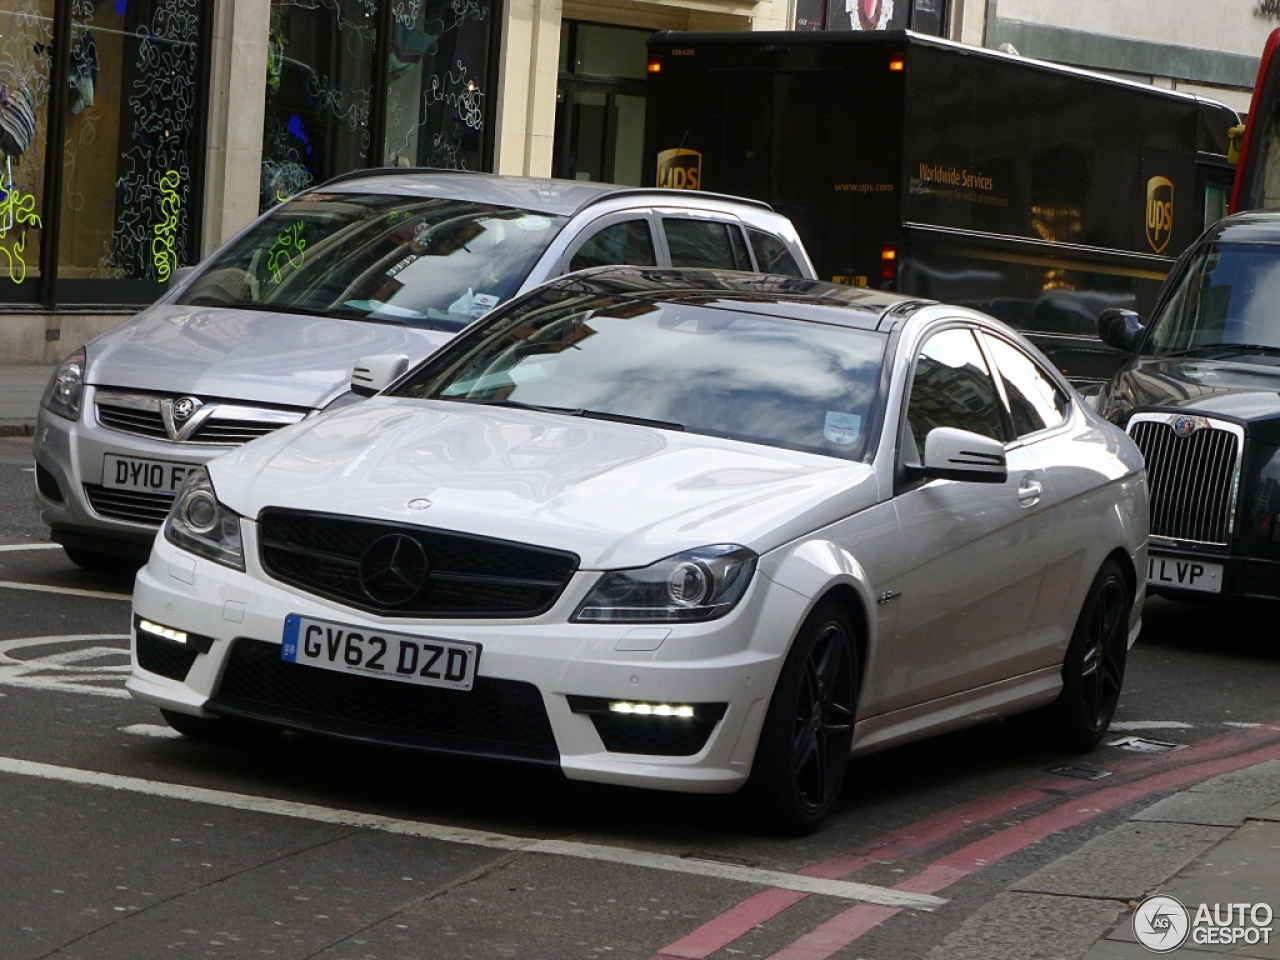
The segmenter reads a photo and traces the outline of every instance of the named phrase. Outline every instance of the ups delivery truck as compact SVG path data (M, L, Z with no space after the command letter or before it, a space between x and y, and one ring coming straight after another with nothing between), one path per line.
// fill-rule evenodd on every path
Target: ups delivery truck
M853 285L878 287L977 307L1021 329L1078 383L1108 379L1123 358L1096 338L1098 313L1108 307L1129 307L1148 317L1161 283L1179 253L1225 212L1233 178L1228 135L1240 118L1223 104L1159 88L901 31L823 33L658 33L650 40L645 150L646 185L717 191L765 200L795 223L822 277Z

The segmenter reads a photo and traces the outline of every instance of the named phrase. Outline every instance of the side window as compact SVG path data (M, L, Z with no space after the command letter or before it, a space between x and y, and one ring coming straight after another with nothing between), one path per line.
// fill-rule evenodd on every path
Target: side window
M570 264L570 271L591 267L622 264L640 266L653 266L657 263L648 221L643 219L632 219L606 226L587 239L574 255Z
M752 266L737 226L721 222L678 218L663 218L663 226L671 256L671 265L677 267L693 267L717 269L751 270Z
M749 227L747 230L760 272L796 277L802 277L802 272L786 245L775 236Z
M902 437L908 452L903 456L906 462L917 463L924 450L925 439L930 431L941 426L962 429L1005 442L1011 439L1003 414L1003 407L993 379L973 334L968 329L952 329L933 335L924 345L916 361L907 413L909 436ZM909 447L913 439L917 449L913 459Z
M1007 395L1015 433L1020 437L1059 425L1065 420L1070 401L1067 395L1039 366L1034 360L1017 347L998 337L986 336L986 341L990 347Z

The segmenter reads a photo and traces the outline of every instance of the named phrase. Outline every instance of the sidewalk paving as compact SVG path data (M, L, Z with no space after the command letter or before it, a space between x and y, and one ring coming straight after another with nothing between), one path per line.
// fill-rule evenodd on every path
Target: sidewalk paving
M0 364L0 436L33 436L40 399L56 365L22 365Z
M1280 760L1273 760L1201 782L1140 811L1129 820L1007 888L928 953L925 960L1143 960L1160 954L1139 944L1134 929L1134 910L1150 894L1174 896L1189 912L1193 925L1184 945L1164 955L1193 957L1224 956L1280 960ZM1266 903L1277 913L1269 943L1211 944L1197 941L1194 919L1202 903L1212 912L1219 905Z

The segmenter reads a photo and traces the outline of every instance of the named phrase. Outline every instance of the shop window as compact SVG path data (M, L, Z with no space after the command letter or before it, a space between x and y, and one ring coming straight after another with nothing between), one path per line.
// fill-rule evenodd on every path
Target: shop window
M381 19L377 4L367 0L328 0L324 3L300 5L292 0L272 0L268 41L267 83L260 204L263 210L308 187L342 173L371 165L375 64Z
M50 65L52 57L54 0L20 4L0 3L0 202L0 302L34 302L40 298L40 255L44 221L45 148L50 87Z
M384 163L390 166L425 166L441 168L479 170L485 168L488 136L487 124L492 104L490 86L490 52L499 12L493 0L401 2L392 5L392 21L386 76L385 136Z
M63 154L58 203L57 302L146 302L153 299L179 266L196 261L197 231L204 90L201 81L202 14L200 0L134 0L128 3L72 3L70 30L70 72L65 90Z

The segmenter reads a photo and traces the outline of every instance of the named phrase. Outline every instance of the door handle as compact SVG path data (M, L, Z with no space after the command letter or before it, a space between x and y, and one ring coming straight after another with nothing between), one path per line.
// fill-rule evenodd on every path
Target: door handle
M1043 487L1040 482L1029 478L1023 478L1018 490L1018 498L1021 506L1028 507L1036 505L1041 499L1043 492Z

